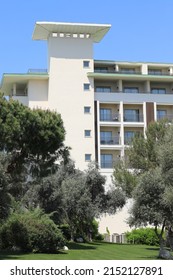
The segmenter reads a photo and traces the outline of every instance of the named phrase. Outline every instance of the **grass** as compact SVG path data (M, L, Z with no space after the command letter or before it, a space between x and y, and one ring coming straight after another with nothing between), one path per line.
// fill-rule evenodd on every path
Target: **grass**
M99 242L91 243L83 243L85 244L77 243L71 243L67 244L69 251L61 251L56 254L31 254L33 253L27 254L16 253L4 252L0 252L0 259L3 260L153 260L157 259L158 253L159 248L158 247L143 245L138 245L118 244Z

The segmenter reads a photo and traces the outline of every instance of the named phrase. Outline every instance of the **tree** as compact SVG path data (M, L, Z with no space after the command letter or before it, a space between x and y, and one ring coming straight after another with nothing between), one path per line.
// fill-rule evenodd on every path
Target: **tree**
M38 180L43 177L55 172L58 166L57 161L67 161L69 154L69 148L65 147L63 142L65 138L65 131L61 117L58 113L47 110L35 109L32 110L16 101L12 100L7 100L0 94L0 151L3 153L8 154L9 162L8 160L7 172L11 177L12 180L11 185L10 192L17 200L21 200L33 180Z
M71 235L71 239L73 239L77 236L84 236L89 239L93 225L93 219L100 216L104 212L115 213L116 209L122 208L125 203L125 199L124 195L121 195L119 190L111 190L108 192L105 191L105 178L100 173L97 164L93 163L89 165L88 169L83 172L77 169L72 161L70 161L66 164L62 163L59 167L55 174L50 175L47 177L43 178L36 184L31 185L25 195L23 200L26 207L40 207L47 213L51 215L51 217L56 224L68 224Z
M11 201L11 197L9 193L9 186L10 178L8 174L7 173L7 168L8 160L6 156L0 153L0 221L6 218L8 215L10 211Z
M25 170L26 171L33 175L42 176L53 170L55 161L66 152L63 142L65 138L65 131L62 120L59 114L46 110L36 109L32 110L16 101L13 100L7 101L1 94L0 99L0 139L0 150L11 154L11 161L8 168L9 174L19 174L21 177L21 172Z
M164 122L150 124L146 133L146 137L135 137L128 151L128 158L119 166L114 174L115 181L120 189L123 189L128 197L132 197L134 202L131 211L129 222L131 226L137 226L150 225L154 226L155 230L160 242L160 249L159 256L165 256L164 243L164 239L163 234L166 229L170 229L173 223L173 183L172 179L173 169L173 127ZM167 257L171 257L167 254L166 252ZM161 231L158 230L160 226Z

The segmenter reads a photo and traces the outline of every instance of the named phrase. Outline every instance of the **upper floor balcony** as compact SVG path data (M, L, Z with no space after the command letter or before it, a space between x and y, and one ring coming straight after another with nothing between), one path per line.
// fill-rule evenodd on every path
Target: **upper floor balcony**
M106 109L104 110L102 109L100 113L100 121L103 122L119 122L120 120L120 114L116 113L112 113L110 109Z
M100 142L101 145L110 145L108 146L113 145L120 145L120 136L113 136L115 137L111 136L104 136L106 137L101 137Z
M128 75L139 75L158 76L173 76L173 64L155 63L137 62L139 63L127 62L121 62L109 61L95 60L94 63L94 73L100 73L111 74L111 73L115 74Z

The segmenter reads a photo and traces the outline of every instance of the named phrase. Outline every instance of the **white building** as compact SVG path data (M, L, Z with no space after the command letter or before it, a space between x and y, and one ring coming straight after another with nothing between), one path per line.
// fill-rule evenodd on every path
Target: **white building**
M66 144L72 148L71 153L71 157L76 162L76 167L82 170L86 169L89 161L94 160L98 161L101 169L101 173L107 176L109 183L113 169L117 160L124 155L125 149L136 132L144 132L149 122L167 117L172 120L173 116L173 64L141 62L135 63L100 60L98 61L93 59L93 44L101 41L101 40L109 30L111 26L102 24L90 24L47 22L37 22L34 29L33 40L47 40L48 48L48 70L30 70L25 74L4 74L2 79L1 88L1 92L11 96L31 108L40 107L44 109L49 108L60 113L62 117L66 131ZM102 219L100 223L100 230L104 233L107 226L111 233L121 233L128 229L125 219L124 210L116 218L111 216Z

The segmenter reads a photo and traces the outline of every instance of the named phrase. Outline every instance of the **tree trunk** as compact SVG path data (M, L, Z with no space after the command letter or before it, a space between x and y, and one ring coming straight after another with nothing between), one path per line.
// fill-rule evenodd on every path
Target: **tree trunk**
M164 222L160 233L158 233L157 226L155 227L155 231L157 235L159 238L159 242L160 246L159 253L158 257L162 259L170 260L173 259L173 257L170 252L171 251L168 251L165 247L165 241L163 237L164 230L165 226L165 222Z
M169 248L170 246L170 250L173 251L173 232L172 227L169 227L168 229L167 238L167 242Z

